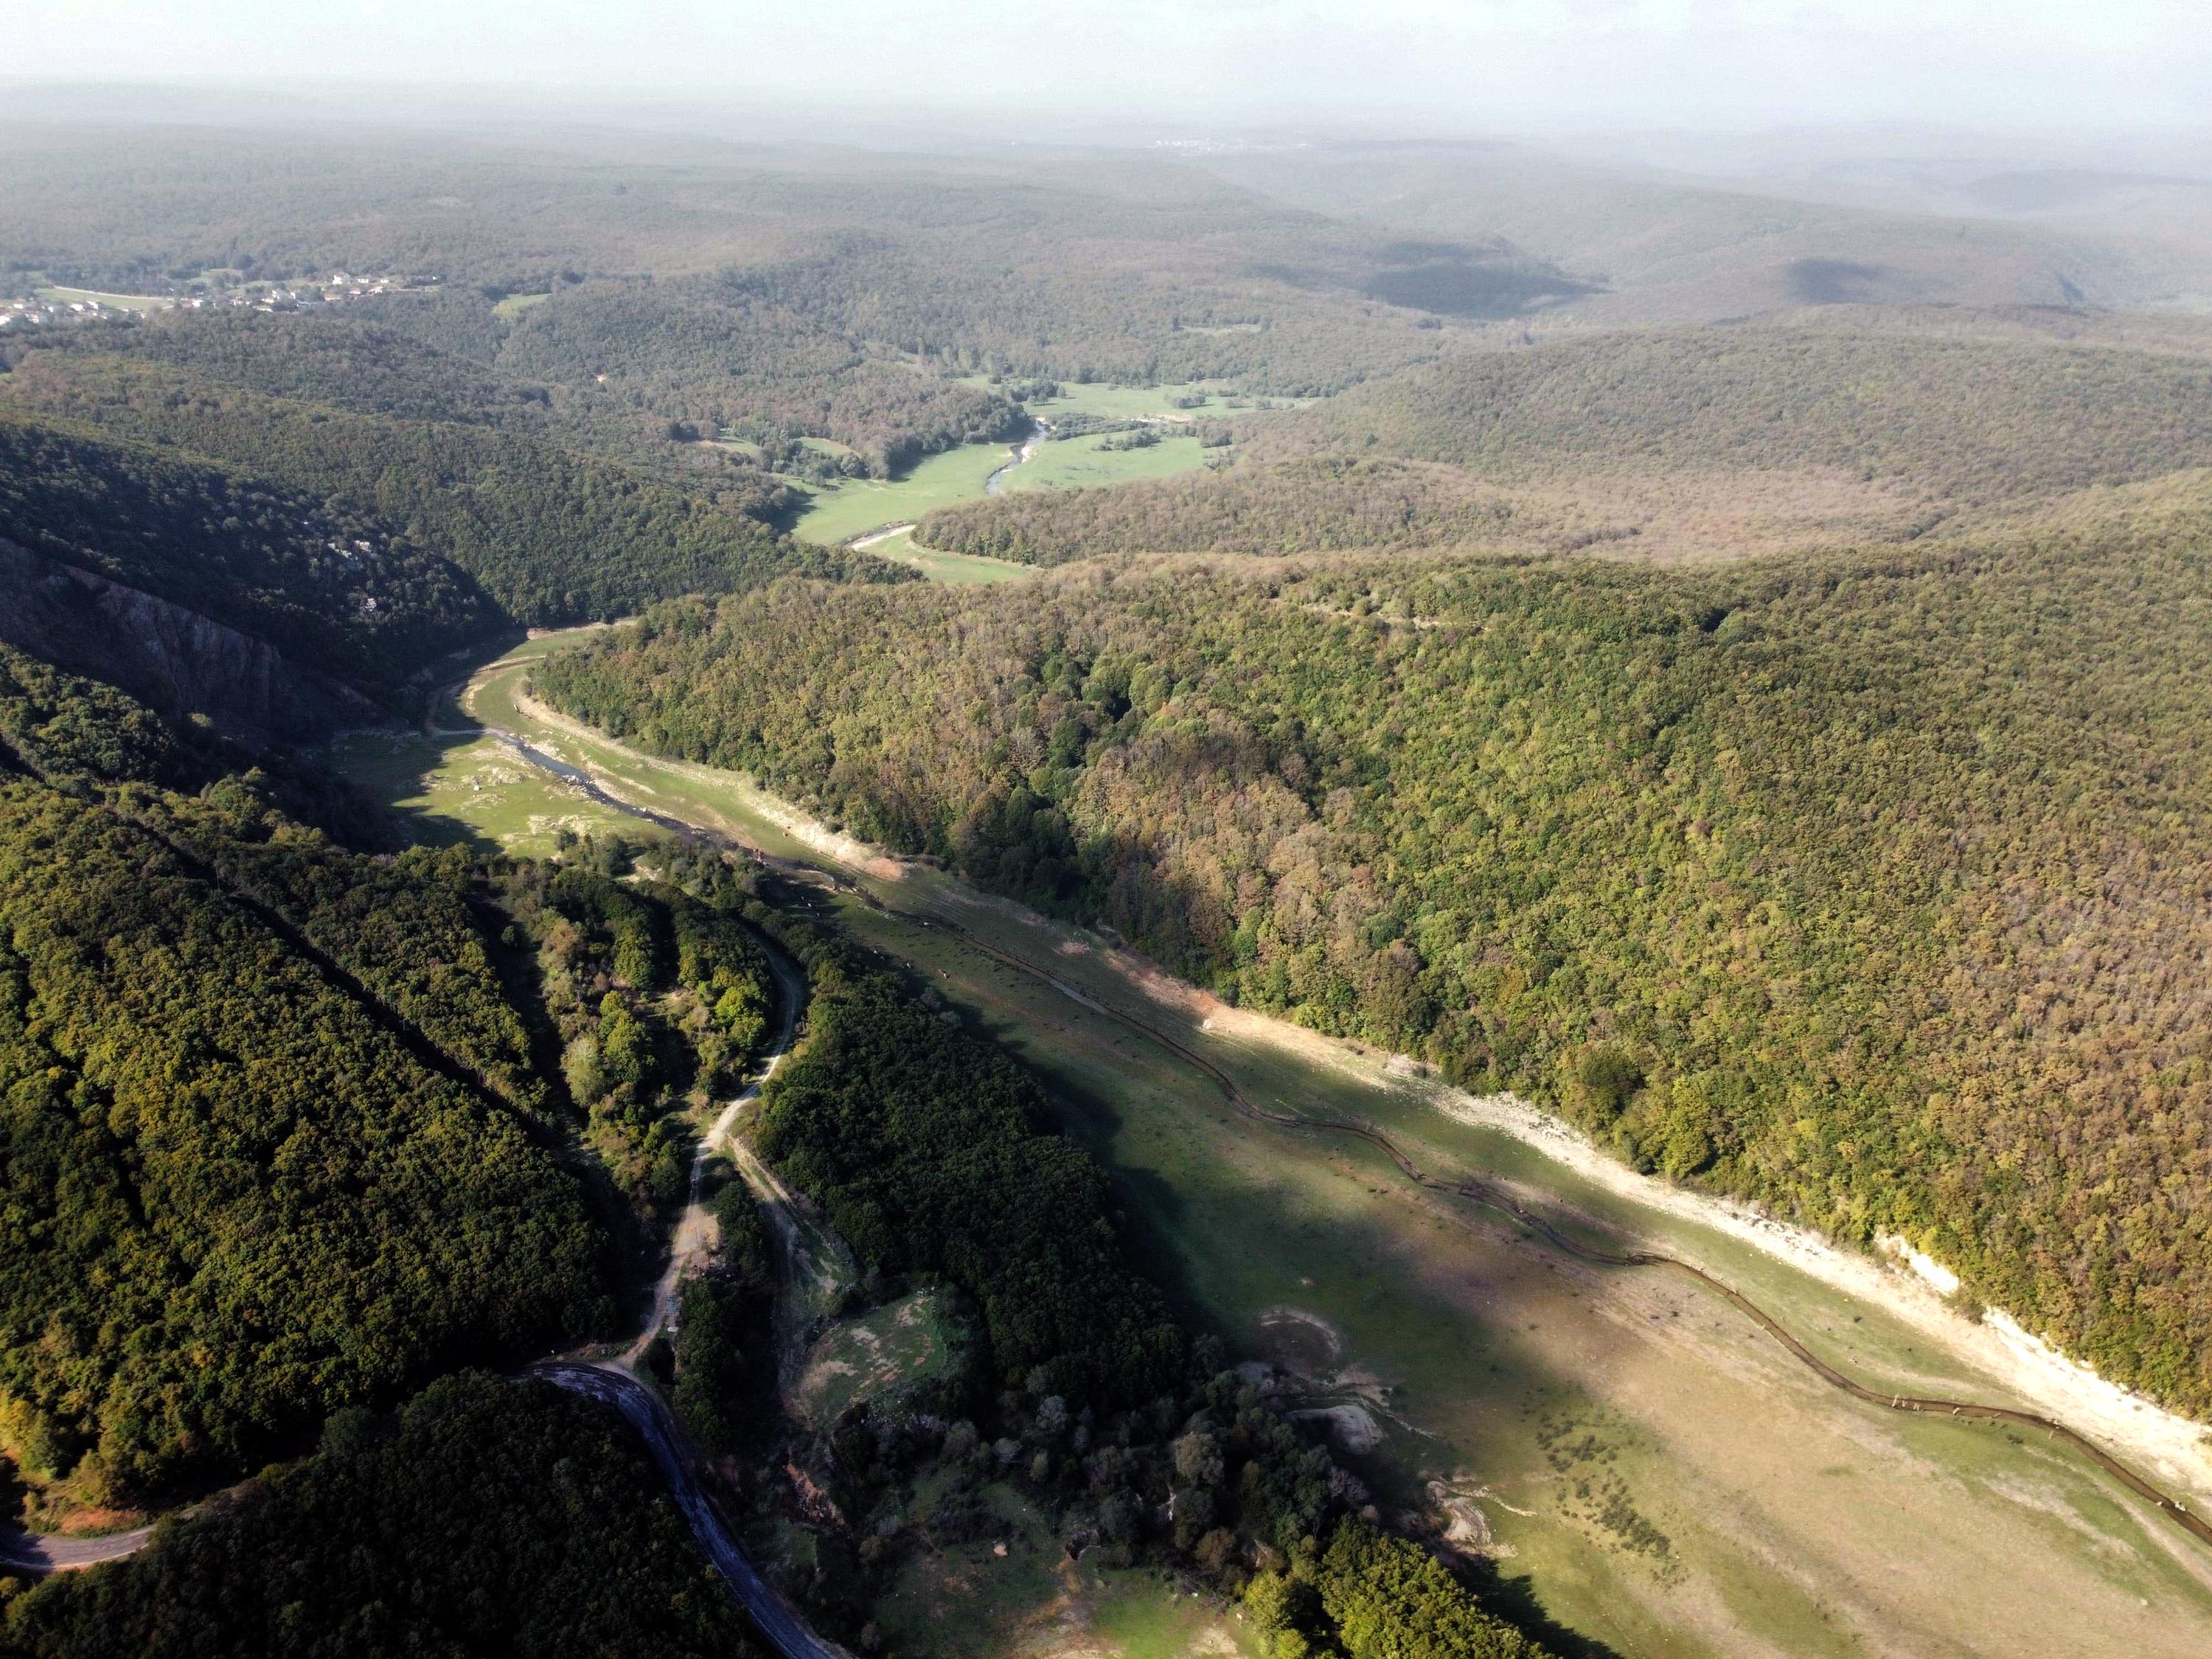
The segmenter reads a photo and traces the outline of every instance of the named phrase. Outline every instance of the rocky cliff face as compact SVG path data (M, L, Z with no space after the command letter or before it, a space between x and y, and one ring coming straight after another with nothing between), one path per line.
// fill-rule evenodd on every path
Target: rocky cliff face
M251 741L311 739L343 724L377 717L376 707L353 690L287 660L276 647L179 605L32 551L0 537L0 639L63 667L118 686L173 720L203 714L227 734Z

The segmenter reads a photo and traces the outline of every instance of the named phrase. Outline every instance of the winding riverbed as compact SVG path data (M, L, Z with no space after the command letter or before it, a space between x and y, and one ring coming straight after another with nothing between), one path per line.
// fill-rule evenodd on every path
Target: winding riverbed
M1048 437L1051 429L1048 424L1033 417L1030 434L1015 446L1007 462L992 472L985 481L984 492L987 496L997 495L1002 492L1008 476L1019 467L1033 459Z

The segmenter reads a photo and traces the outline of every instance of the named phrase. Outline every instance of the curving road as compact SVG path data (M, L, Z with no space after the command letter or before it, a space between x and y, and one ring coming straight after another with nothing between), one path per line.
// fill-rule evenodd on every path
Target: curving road
M845 1650L817 1636L748 1561L697 1480L696 1458L672 1414L657 1394L628 1369L672 1318L680 1273L703 1249L704 1210L699 1197L705 1161L726 1137L741 1108L754 1099L793 1045L807 991L804 974L773 939L763 945L779 994L776 1035L758 1076L718 1116L695 1154L690 1203L672 1245L671 1259L644 1330L620 1362L556 1360L536 1364L526 1372L616 1407L641 1434L700 1546L728 1582L742 1606L784 1659L851 1659ZM88 1567L134 1554L151 1539L153 1525L105 1536L83 1539L0 1530L0 1570L36 1577ZM559 763L516 744L538 764L556 769Z
M757 1076L726 1105L701 1139L695 1152L687 1206L671 1240L670 1260L656 1288L653 1305L645 1327L622 1358L625 1366L635 1366L655 1337L672 1323L682 1276L705 1258L708 1217L700 1194L707 1161L726 1139L742 1108L755 1101L793 1045L799 1015L807 997L804 975L772 939L762 943L779 994L777 1032ZM525 748L524 751L542 765L557 765Z
M787 1659L852 1659L846 1650L816 1634L801 1617L750 1564L699 1482L689 1443L661 1397L619 1364L548 1360L526 1372L617 1409L642 1437L694 1535L765 1638Z
M846 1650L816 1634L799 1614L751 1564L698 1480L698 1455L662 1396L632 1370L653 1340L672 1323L683 1273L705 1255L706 1211L699 1195L705 1164L726 1138L742 1107L754 1100L793 1046L807 991L804 974L775 941L762 942L778 990L778 1024L775 1040L758 1075L717 1117L695 1152L689 1205L672 1241L671 1255L643 1330L619 1360L553 1359L532 1365L525 1373L614 1407L641 1436L702 1552L711 1559L762 1634L785 1659L852 1659ZM560 764L508 737L520 752L542 765L557 769Z
M27 1533L12 1528L0 1533L0 1570L39 1577L52 1572L78 1570L136 1553L150 1538L155 1528L150 1525L128 1531L99 1537L76 1538Z

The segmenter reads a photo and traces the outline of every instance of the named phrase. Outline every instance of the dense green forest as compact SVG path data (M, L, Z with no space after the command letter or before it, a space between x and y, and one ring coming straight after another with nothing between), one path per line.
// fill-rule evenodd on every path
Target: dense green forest
M1222 1366L1218 1340L1179 1331L1156 1289L1128 1269L1104 1174L1086 1152L1046 1127L1050 1108L1036 1079L994 1043L967 1031L939 994L883 969L843 938L787 915L771 921L808 963L812 994L805 1044L766 1088L757 1148L815 1200L868 1269L847 1306L930 1284L980 1313L987 1344L967 1377L861 1400L786 1452L843 1519L815 1540L814 1566L798 1585L818 1622L867 1646L872 1598L910 1554L992 1535L1008 1487L1039 1507L1073 1553L1097 1545L1110 1564L1170 1563L1242 1599L1271 1659L1342 1653L1345 1659L1541 1659L1542 1649L1484 1608L1478 1596L1421 1547L1381 1535L1364 1485L1285 1420L1282 1390ZM758 1213L736 1187L723 1194L723 1260L688 1287L676 1354L676 1395L722 1444L736 1439L725 1401L759 1397L765 1337L757 1310L765 1242ZM925 1478L940 1495L919 1518L908 1511Z
M710 1202L720 1238L705 1268L685 1277L680 1289L674 1337L668 1357L672 1370L672 1404L697 1444L710 1456L726 1455L775 1426L775 1364L770 1322L775 1287L773 1246L759 1208L741 1182L732 1181Z
M673 1109L732 1084L764 1040L773 992L759 942L728 908L665 884L627 882L628 848L580 843L563 866L481 861L459 848L376 859L348 850L281 811L266 774L229 772L113 690L0 649L0 1444L46 1506L128 1502L236 1472L295 1442L335 1408L382 1401L452 1366L605 1328L615 1320L616 1239L647 1271L660 1249L657 1223L682 1196L690 1146Z
M678 1107L731 1091L765 1041L773 994L767 962L746 926L726 906L708 903L669 884L617 880L631 869L631 853L620 846L589 846L564 865L525 862L504 866L497 887L501 909L533 950L538 1005L558 1044L562 1073L571 1101L586 1115L586 1139L652 1237L685 1200L691 1136L675 1114Z
M1346 1659L1538 1659L1541 1650L1513 1629L1483 1613L1428 1553L1402 1539L1392 1538L1357 1519L1341 1522L1312 1577L1321 1609L1332 1624Z
M768 1087L760 1151L820 1205L857 1253L887 1270L940 1273L981 1306L994 1361L1007 1382L1034 1378L1038 1392L1073 1394L1109 1405L1147 1401L1181 1370L1183 1341L1157 1292L1123 1264L1103 1173L1079 1147L1044 1128L1045 1101L1034 1079L994 1048L947 1027L885 975L851 977L835 967L817 970L805 1047Z
M1512 352L1462 356L1275 420L1251 422L1245 440L1255 454L1376 453L1459 465L1495 481L1540 479L1591 470L1838 468L1960 505L1983 505L2212 465L2212 366L2177 355L1748 324L1741 327L1587 336Z
M1047 565L1116 552L1304 553L1355 549L1469 547L1690 561L1914 537L2075 491L2212 464L2212 371L2189 356L1896 329L1856 313L1845 319L1683 331L1590 335L1516 351L1470 355L1367 385L1296 413L1244 419L1236 428L1239 464L1180 477L1079 491L1018 491L928 514L916 539L929 547Z
M130 1561L37 1586L0 1579L0 1655L760 1653L629 1432L600 1407L478 1371L630 1325L698 1177L718 1225L642 1360L818 1628L872 1656L907 1567L998 1536L1234 1596L1257 1659L1543 1659L1541 1615L1501 1620L1495 1571L1385 1529L1428 1471L1392 1465L1387 1501L1291 1421L1305 1385L1181 1326L1043 1085L942 997L836 931L833 908L705 840L559 836L546 859L400 847L398 826L277 740L425 706L463 647L646 613L532 670L547 702L658 754L746 770L848 830L1115 936L1235 1004L1420 1059L1461 1087L1537 1099L1638 1170L1759 1202L1847 1241L1900 1233L2103 1375L2202 1416L2212 1400L2212 336L2185 320L2088 312L2082 294L2197 293L2181 252L1608 176L1503 146L1327 145L1107 153L1060 141L941 156L586 131L554 137L12 127L0 294L80 284L206 307L8 321L0 374L0 1455L5 1511L58 1527L204 1500ZM1193 411L1202 470L1095 489L1017 489L928 513L916 545L1053 568L988 588L785 534L809 492L1049 421L1132 450L1172 430L1103 380ZM786 1214L696 1146L789 1018L799 1039L739 1131L850 1248L795 1322L775 1302ZM808 1393L809 1368L897 1319L923 1360ZM806 970L805 1006L777 1006L786 954Z
M671 433L669 416L587 376L579 386L503 375L493 364L511 326L482 295L398 293L322 313L169 310L77 331L17 341L0 358L21 362L43 351L78 351L143 358L235 390L397 420L473 424L635 465L762 517L783 508L788 491L749 456L726 447L683 441ZM404 320L404 330L374 319L387 312Z
M208 462L247 470L274 485L392 529L380 533L419 551L415 556L475 594L475 613L426 599L422 606L453 639L480 637L496 619L544 625L620 617L659 597L743 588L793 571L831 577L861 573L894 580L904 574L872 560L799 546L744 514L648 474L480 425L399 420L264 396L129 357L88 351L40 351L0 380L0 400L9 406L185 453L205 472ZM152 470L139 450L118 446L108 453ZM191 556L191 526L179 526L180 565ZM102 526L82 532L89 542L128 532ZM222 593L212 575L205 586L212 600Z
M2012 536L1678 573L1568 561L1160 567L988 591L795 589L676 607L537 671L542 696L659 751L753 770L869 837L941 856L999 890L1109 923L1166 963L1254 1006L1430 1057L1472 1089L1513 1088L1560 1104L1638 1164L1757 1196L1850 1237L1899 1230L2105 1371L2201 1410L2212 1398L2212 1286L2200 1199L2207 1028L2190 966L2204 948L2207 489L2192 474Z
M495 360L507 371L569 384L605 383L657 412L711 434L725 427L776 429L833 440L860 452L874 476L890 476L925 456L973 440L1010 436L1021 427L1021 416L1006 398L892 361L878 361L839 331L786 306L760 280L732 274L722 279L586 284L526 313Z
M1041 1127L1045 1102L1028 1074L836 935L750 903L746 910L805 956L814 991L805 1048L771 1091L760 1144L790 1175L822 1170L826 1209L852 1232L871 1273L861 1291L884 1297L933 1279L981 1310L992 1351L980 1374L915 1401L856 1404L818 1436L778 1425L768 1362L771 1246L759 1212L735 1183L715 1200L722 1240L708 1268L684 1282L672 1359L673 1401L710 1453L764 1455L834 1496L842 1520L813 1539L814 1571L797 1585L812 1616L866 1646L872 1599L921 1535L888 1524L927 1470L941 1494L924 1521L933 1549L992 1531L991 1486L1012 1486L1046 1509L1078 1547L1096 1542L1111 1562L1169 1561L1242 1598L1273 1659L1340 1650L1349 1659L1412 1653L1538 1659L1542 1652L1421 1548L1377 1534L1363 1486L1291 1428L1259 1385L1220 1366L1215 1343L1186 1344L1152 1289L1125 1267L1101 1172L1084 1152ZM0 1652L58 1659L121 1641L146 1652L447 1652L747 1651L748 1635L720 1582L690 1548L651 1468L611 1414L551 1389L466 1373L441 1379L387 1419L351 1408L330 1418L316 1455L219 1496L204 1513L169 1522L144 1553L76 1577L0 1589ZM760 948L734 920L744 878L720 860L660 848L678 886L617 884L602 869L627 855L614 846L583 844L568 869L527 872L526 891L641 983L724 979Z
M820 367L827 400L879 398L890 385L854 356L879 347L967 369L1137 381L1231 378L1262 392L1323 392L1436 355L1437 315L1509 316L1577 291L1579 285L1492 236L1407 243L1292 208L1174 162L1073 150L1033 158L909 157L680 144L621 146L617 166L600 156L516 144L295 140L282 150L220 135L179 133L156 154L125 140L32 130L17 135L27 167L0 243L0 264L109 289L173 291L217 269L264 280L309 278L342 269L434 279L448 295L429 307L408 295L363 302L364 312L397 328L434 327L439 345L496 354L537 334L560 362L648 390L665 372L705 392L710 368L740 383L732 364L664 360L640 322L692 313L702 342L764 338L779 364ZM508 294L551 294L509 337L490 307ZM513 373L538 348L521 343Z
M1458 468L1387 459L1319 459L1198 472L1099 489L1014 491L934 510L922 518L915 538L927 548L1047 566L1113 553L1199 551L1283 555L1390 547L1419 548L1534 538L1556 531L1553 520Z
M125 1652L155 1659L416 1659L421 1656L565 1659L648 1653L708 1659L753 1659L763 1650L718 1574L699 1554L646 1452L614 1413L546 1385L465 1374L440 1380L388 1419L354 1410L332 1419L316 1455L249 1482L194 1518L169 1523L148 1551L91 1573L59 1575L0 1604L0 1650L16 1659L95 1659Z
M380 1399L470 1358L494 1356L611 1318L599 1232L577 1181L533 1141L505 1102L433 1057L402 1019L331 971L322 956L161 832L154 806L18 776L0 787L0 1042L7 1093L0 1161L9 1199L0 1209L0 1405L6 1452L37 1483L62 1482L77 1501L112 1502L249 1466L338 1407ZM466 1019L463 981L448 981L441 1000L447 1020Z
M174 459L65 423L37 422L0 414L0 532L35 552L147 592L261 638L280 640L303 661L368 684L391 684L422 662L490 631L499 610L472 579L413 538L395 532L373 514L326 507L321 495L196 459Z

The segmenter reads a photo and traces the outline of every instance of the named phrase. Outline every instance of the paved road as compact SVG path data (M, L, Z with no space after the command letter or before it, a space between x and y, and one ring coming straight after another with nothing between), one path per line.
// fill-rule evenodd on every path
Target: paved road
M100 1537L78 1539L25 1533L12 1529L0 1531L0 1569L34 1576L84 1568L135 1553L150 1537L153 1528L149 1526Z
M818 1636L750 1563L700 1485L688 1443L661 1397L618 1365L550 1360L530 1368L528 1374L616 1407L641 1436L702 1549L714 1562L762 1633L785 1659L852 1659L846 1650Z

